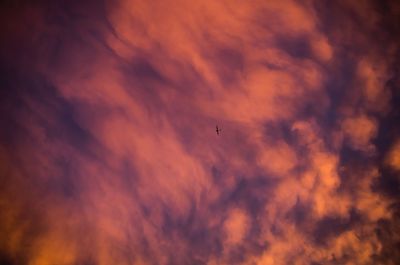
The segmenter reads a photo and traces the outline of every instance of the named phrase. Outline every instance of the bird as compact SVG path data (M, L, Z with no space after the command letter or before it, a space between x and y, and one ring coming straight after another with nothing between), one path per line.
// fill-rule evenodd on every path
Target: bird
M219 135L221 131L222 130L218 128L218 124L216 127L216 131L217 135Z

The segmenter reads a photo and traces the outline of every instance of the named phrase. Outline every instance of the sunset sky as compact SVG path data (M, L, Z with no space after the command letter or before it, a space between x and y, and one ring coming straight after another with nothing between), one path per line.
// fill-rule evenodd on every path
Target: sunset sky
M291 1L287 0L71 0L7 0L0 3L0 264L16 265L326 265L400 264L400 1L317 0ZM216 125L223 130L216 135Z

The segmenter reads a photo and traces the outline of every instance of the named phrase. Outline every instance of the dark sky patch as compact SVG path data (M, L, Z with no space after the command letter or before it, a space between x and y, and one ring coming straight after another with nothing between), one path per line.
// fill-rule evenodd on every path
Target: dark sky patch
M327 217L321 220L316 223L315 228L313 232L316 244L321 245L327 244L331 237L335 237L346 231L350 230L354 226L362 219L362 215L361 217L354 209L350 211L349 218L345 219L336 217ZM358 239L362 241L362 238Z
M313 57L312 56L312 55L310 47L309 40L307 36L298 36L294 37L280 36L282 37L278 37L276 45L285 52L286 52L291 56L295 58L301 59L305 59Z

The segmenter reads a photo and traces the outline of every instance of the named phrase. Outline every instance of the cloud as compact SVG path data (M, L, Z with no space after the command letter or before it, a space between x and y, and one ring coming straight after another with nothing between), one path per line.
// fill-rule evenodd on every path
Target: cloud
M350 142L350 144L354 149L368 152L373 152L374 148L371 142L376 135L377 131L377 127L376 123L373 119L369 118L364 115L360 115L359 117L355 117L353 118L349 117L345 119L342 123L342 129Z
M392 168L397 171L399 171L400 169L400 142L398 141L394 143L391 150L390 151L386 156L386 163Z
M398 243L398 198L395 188L398 183L398 125L394 125L397 117L398 30L392 26L399 9L393 0L381 5L372 1L331 3L315 1L244 2L240 1L181 1L151 2L136 0L119 0L101 4L91 1L54 4L47 1L3 4L1 22L0 68L5 74L1 76L0 133L0 261L7 264L371 264L378 262L395 265L399 256L395 250ZM219 137L215 132L216 125L223 129Z

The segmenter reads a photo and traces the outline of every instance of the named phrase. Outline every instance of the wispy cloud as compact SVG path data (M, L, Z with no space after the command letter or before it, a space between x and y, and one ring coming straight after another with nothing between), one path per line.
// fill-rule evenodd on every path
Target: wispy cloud
M54 4L50 2L3 4L1 23L0 68L4 74L1 78L0 151L0 261L9 264L336 264L394 264L398 262L399 218L399 128L395 123L398 116L398 29L392 26L399 13L399 5L392 1L379 4L373 2L267 1L154 1L119 0L102 4L91 1ZM215 132L216 124L223 129L219 137Z

